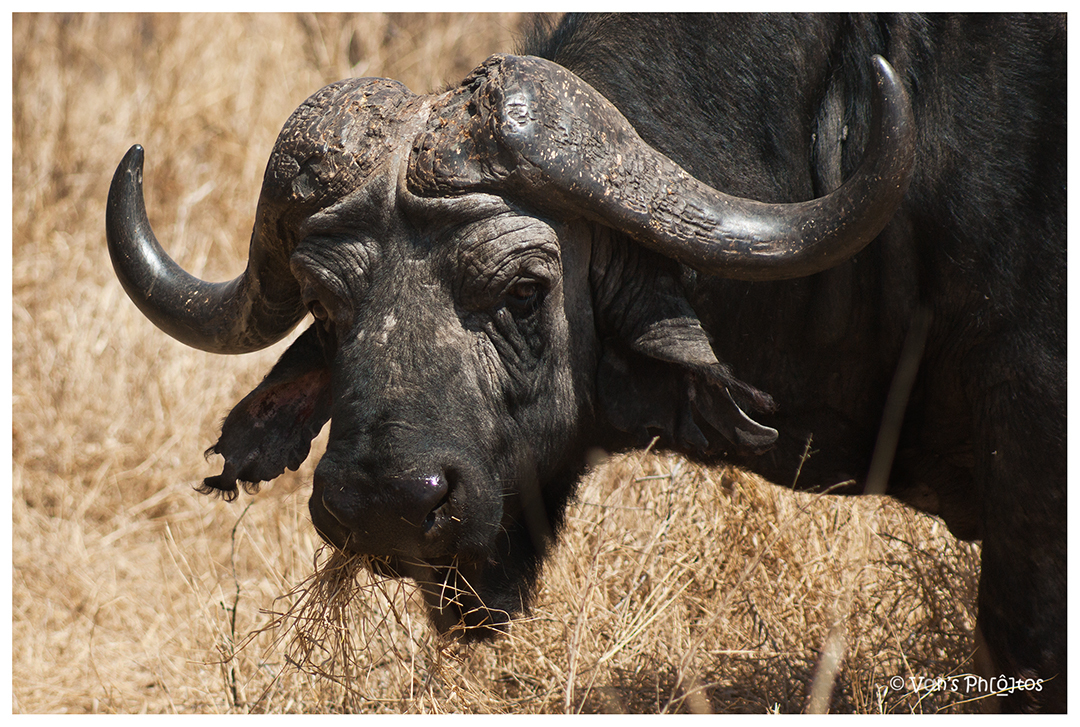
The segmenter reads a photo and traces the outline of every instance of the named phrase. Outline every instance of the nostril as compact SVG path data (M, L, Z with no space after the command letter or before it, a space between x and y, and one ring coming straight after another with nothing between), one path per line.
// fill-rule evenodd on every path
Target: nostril
M322 492L321 501L324 510L339 523L347 527L351 525L351 509L348 502L340 490L331 490L324 488Z
M353 489L344 487L332 478L328 478L317 471L315 478L313 495L309 505L316 527L323 530L352 529L355 525L361 506Z
M427 530L434 526L438 510L449 500L450 486L445 476L441 473L413 478L407 478L396 482L401 499L403 517L410 523Z
M434 504L428 512L421 526L425 532L429 531L435 526L438 514L443 507L448 503L450 491L448 486L443 489L443 494Z

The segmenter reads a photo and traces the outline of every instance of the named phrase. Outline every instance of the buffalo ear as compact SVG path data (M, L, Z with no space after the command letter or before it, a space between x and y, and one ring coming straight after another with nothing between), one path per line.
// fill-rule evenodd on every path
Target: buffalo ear
M206 455L220 454L226 459L221 475L207 478L197 490L205 494L219 493L227 500L235 499L238 493L237 481L243 482L246 491L256 492L259 482L273 480L287 469L296 470L309 454L311 441L330 417L331 405L330 374L314 324L290 346L260 384L234 407L224 422L218 442L206 451Z
M599 369L597 392L601 410L612 426L631 435L637 445L645 444L657 433L664 445L699 455L721 452L726 448L716 437L717 432L741 451L760 453L771 447L777 438L777 431L753 421L735 401L758 410L773 410L772 398L735 378L728 367L718 361L708 338L690 304L670 277L662 276L651 285L649 295L635 300L621 326L606 339ZM703 421L710 436L698 425Z

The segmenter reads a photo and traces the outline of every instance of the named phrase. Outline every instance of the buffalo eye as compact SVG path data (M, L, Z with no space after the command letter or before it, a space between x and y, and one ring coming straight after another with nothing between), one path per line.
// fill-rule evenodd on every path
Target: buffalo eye
M516 316L521 317L531 315L539 306L543 299L544 291L542 284L534 280L521 280L516 282L505 291L504 298L505 306Z
M328 320L329 316L328 312L321 302L315 300L308 303L308 308L313 317L318 321L324 322Z

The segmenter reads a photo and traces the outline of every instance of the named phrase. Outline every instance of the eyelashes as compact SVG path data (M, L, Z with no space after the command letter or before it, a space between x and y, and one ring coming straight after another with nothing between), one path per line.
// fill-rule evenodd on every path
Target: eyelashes
M502 299L504 305L517 317L526 317L532 314L540 307L546 293L546 286L539 281L530 279L523 279L514 282L505 292Z

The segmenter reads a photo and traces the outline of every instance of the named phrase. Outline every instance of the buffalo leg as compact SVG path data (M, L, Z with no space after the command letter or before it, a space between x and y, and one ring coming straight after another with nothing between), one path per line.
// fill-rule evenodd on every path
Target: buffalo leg
M1066 712L1067 705L1066 684L1067 622L1067 534L1064 417L1044 407L1046 401L1064 401L1064 391L1058 399L1052 389L1064 386L1064 376L1044 376L1045 388L1039 388L1039 374L1015 372L1008 382L993 388L976 433L977 468L982 469L983 545L979 597L979 628L986 653L977 655L976 662L992 672L982 676L998 678L990 688L1017 687L1001 694L1000 709L1011 712L1028 711Z

